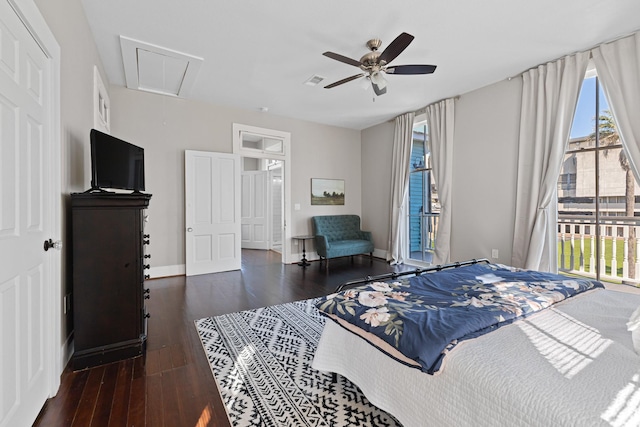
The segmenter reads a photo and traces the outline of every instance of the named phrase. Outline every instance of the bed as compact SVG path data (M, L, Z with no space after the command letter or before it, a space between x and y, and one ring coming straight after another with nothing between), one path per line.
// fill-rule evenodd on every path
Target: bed
M444 362L431 374L422 366L416 366L374 343L333 318L326 323L312 366L317 370L340 374L357 384L372 403L396 417L405 427L453 425L459 426L574 425L584 426L597 425L640 425L640 356L636 353L627 324L631 315L640 305L640 296L603 289L599 286L593 286L539 311L523 315L491 329L489 333L456 341L455 345L445 350ZM346 292L354 292L354 288L327 297L331 299ZM324 298L317 305L327 304Z

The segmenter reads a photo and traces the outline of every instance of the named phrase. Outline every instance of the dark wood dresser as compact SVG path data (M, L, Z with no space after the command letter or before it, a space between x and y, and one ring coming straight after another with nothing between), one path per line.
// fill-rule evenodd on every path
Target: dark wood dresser
M144 234L145 212L152 195L139 193L73 193L71 197L73 295L74 341L73 369L77 370L144 354L146 343L146 320L149 316L145 308L145 299L149 297L149 290L144 288L145 270L149 268L145 247L149 242L149 234Z

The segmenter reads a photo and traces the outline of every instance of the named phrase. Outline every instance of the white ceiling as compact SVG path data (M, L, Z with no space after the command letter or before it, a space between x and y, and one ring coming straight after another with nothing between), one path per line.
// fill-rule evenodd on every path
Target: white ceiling
M318 2L303 0L173 0L82 0L92 30L110 83L126 87L120 40L122 36L204 59L187 97L209 103L258 111L268 108L268 113L354 129L364 129L408 111L414 111L441 99L456 96L518 74L534 66L640 30L640 0L403 0L326 0ZM433 75L387 75L388 93L377 98L370 87L364 90L359 79L331 89L322 86L360 72L358 68L321 56L327 50L357 59L367 52L366 41L372 38L382 38L381 51L403 31L415 36L414 42L390 64L433 64L439 66ZM326 78L317 86L304 85L305 81L316 74Z

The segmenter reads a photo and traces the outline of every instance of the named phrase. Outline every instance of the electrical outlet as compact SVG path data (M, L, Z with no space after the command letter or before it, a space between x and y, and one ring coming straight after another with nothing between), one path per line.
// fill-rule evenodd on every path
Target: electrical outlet
M499 257L499 253L498 249L492 249L491 254L492 258L494 259L498 259Z

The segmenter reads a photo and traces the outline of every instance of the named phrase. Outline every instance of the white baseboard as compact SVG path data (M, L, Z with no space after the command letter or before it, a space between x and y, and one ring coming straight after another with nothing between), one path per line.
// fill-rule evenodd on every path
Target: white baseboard
M184 263L179 265L175 265L152 267L150 268L148 273L151 279L157 278L174 276L185 275L185 267Z
M74 352L74 347L73 334L70 334L67 338L63 343L60 352L61 358L60 375L63 372L70 360Z
M386 260L387 252L386 250L378 249L374 248L373 255L374 257L384 259L382 260Z

